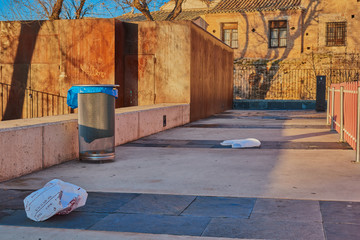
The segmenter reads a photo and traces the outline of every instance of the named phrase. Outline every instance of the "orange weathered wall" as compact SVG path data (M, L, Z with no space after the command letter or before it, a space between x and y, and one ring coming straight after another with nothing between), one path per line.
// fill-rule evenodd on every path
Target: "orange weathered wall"
M206 117L231 108L232 96L233 50L188 20L181 22L148 22L124 23L125 31L125 76L124 80L125 90L124 96L125 106L144 105L156 103L190 103L190 113L191 121Z
M350 53L355 53L359 54L360 48L360 42L359 38L360 30L359 26L360 24L360 2L356 1L321 0L317 1L304 0L303 3L304 7L309 5L305 19L312 19L309 23L309 25L304 33L304 39L305 53L315 52L335 54ZM326 46L326 22L347 22L346 41L346 46L334 46L330 47Z
M188 23L156 22L139 22L137 23L124 23L125 31L125 44L124 48L125 52L124 60L125 66L125 76L124 81L125 89L124 98L125 106L147 105L157 103L190 103L190 74L189 70L190 64L189 60L190 52L190 31Z
M32 115L37 117L60 114L60 108L67 109L64 113L69 111L64 100L60 105L55 97L66 97L68 89L73 85L86 84L120 84L119 95L116 107L148 105L162 103L191 103L191 119L195 120L231 108L232 90L232 68L233 50L190 21L178 22L155 22L123 23L113 19L90 19L88 20L72 20L28 22L1 22L1 53L0 58L1 82L11 85L0 100L2 105L13 112L7 112L7 119L26 118L29 111L37 111ZM48 93L53 95L38 96L36 100L28 93L35 90ZM33 103L46 103L33 108Z
M120 21L112 19L91 19L87 20L69 20L47 21L17 22L0 22L0 61L1 77L0 82L14 86L0 92L6 96L2 98L2 109L11 104L11 111L7 111L7 119L29 116L29 111L33 111L30 115L38 116L55 115L62 108L67 108L63 103L58 105L57 100L49 100L52 96L36 94L40 96L31 95L24 89L30 89L34 91L45 92L57 96L66 97L67 91L72 85L83 84L113 84L122 82L122 75L117 74L121 69L122 60L118 55L122 56L121 49L116 50L116 41L121 45L122 34ZM35 97L39 97L33 104L40 102L48 102L31 110L28 103ZM114 58L117 52L118 58Z
M233 53L232 49L192 23L191 28L191 64L190 68L191 76L191 102L190 106L191 116L191 121L197 120L232 108L233 92Z

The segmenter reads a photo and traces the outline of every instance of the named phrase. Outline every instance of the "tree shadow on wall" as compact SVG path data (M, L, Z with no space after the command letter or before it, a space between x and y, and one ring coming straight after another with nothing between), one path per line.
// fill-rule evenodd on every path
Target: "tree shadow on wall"
M57 114L66 114L72 111L64 104L60 106L59 100L46 99L48 93L56 99L66 99L66 92L72 85L83 84L109 84L106 73L112 71L115 60L115 83L120 85L122 57L122 53L115 48L116 55L114 61L106 61L108 46L112 46L112 40L108 37L106 29L100 27L95 20L74 20L68 21L59 20L53 21L9 22L1 23L8 27L1 37L10 38L6 40L14 47L3 48L1 53L5 58L7 73L3 77L3 82L9 85L8 94L4 93L3 100L4 109L3 120L19 119L26 116L27 111L39 117ZM116 33L116 48L122 48L121 33ZM34 92L41 92L39 96L29 96ZM120 90L120 100L118 105L122 106L122 94ZM108 21L104 21L105 26L109 27ZM105 34L99 34L102 30ZM44 76L45 71L48 76Z
M18 119L22 117L25 98L26 87L30 84L28 81L29 79L31 62L34 54L34 51L39 32L44 22L45 21L37 21L32 24L28 22L19 22L19 26L20 28L18 38L17 48L15 56L13 60L13 71L10 84L11 86L8 99L2 120ZM11 32L15 29L10 29L11 24L9 23L6 30ZM13 38L12 41L14 43L17 41ZM7 22L3 23L7 25Z
M301 38L301 53L303 50L303 40L304 34L310 25L312 21L318 17L319 0L309 1L309 3L304 10L303 8L297 24L296 32L290 32L288 28L287 45L281 56L278 48L272 48L268 47L268 50L264 58L265 60L258 60L253 62L254 68L255 71L249 75L248 83L249 85L249 94L247 95L249 99L265 99L270 89L275 81L279 71L281 68L281 64L289 55L295 46L295 40ZM264 13L261 10L259 13L261 17L261 24L265 30L262 35L252 30L252 34L256 34L260 38L262 42L269 45L270 34L268 22ZM250 40L249 36L251 28L247 13L241 13L242 17L244 18L246 33L246 38L243 49L239 58L244 58L247 52L247 48Z

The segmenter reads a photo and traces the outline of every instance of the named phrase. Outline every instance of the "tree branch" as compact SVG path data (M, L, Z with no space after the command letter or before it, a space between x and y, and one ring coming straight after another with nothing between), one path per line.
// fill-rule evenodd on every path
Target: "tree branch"
M60 14L62 9L63 1L65 0L57 0L53 8L51 16L50 15L49 20L56 20L60 19Z
M79 19L82 17L81 13L82 15L83 8L86 1L87 0L81 0L79 7L76 9L76 17L74 18Z
M172 12L167 16L166 20L169 21L175 20L175 19L182 11L182 2L183 4L184 0L175 0L175 6Z
M141 12L142 12L144 16L145 16L148 21L154 21L154 20L150 13L148 6L146 2L146 0L134 0L132 4L133 6Z

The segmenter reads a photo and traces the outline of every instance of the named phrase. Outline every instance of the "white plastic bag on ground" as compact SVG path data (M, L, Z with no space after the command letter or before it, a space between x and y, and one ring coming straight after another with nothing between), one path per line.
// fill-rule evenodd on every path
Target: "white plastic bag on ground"
M258 139L252 138L247 138L245 139L231 140L227 140L220 143L220 144L224 146L228 146L231 145L233 149L234 148L247 148L260 147L261 143Z
M27 196L24 200L24 205L27 217L35 221L43 221L48 219L56 214L63 215L67 214L77 208L85 205L88 195L86 191L82 188L70 183L64 182L58 179L54 179L46 184L44 187L34 192Z

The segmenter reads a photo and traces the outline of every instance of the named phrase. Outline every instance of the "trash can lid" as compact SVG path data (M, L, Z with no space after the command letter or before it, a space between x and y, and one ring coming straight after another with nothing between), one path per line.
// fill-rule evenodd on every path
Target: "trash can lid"
M118 97L118 90L113 88L119 87L118 86L120 85L103 85L100 84L96 85L75 85L71 87L68 91L67 96L67 102L68 106L74 109L78 107L78 94L97 93L103 93L107 94L116 98Z

